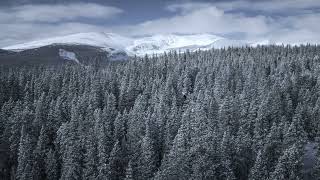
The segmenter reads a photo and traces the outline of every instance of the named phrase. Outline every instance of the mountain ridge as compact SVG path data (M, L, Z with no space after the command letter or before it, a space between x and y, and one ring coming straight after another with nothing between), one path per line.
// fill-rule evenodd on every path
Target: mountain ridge
M15 45L4 47L1 49L7 50L20 51L28 49L33 49L54 44L69 45L86 45L98 47L105 51L109 52L111 54L120 52L129 56L143 56L146 54L159 54L170 51L188 49L193 51L198 49L205 50L213 48L219 48L233 46L242 46L249 45L248 43L241 41L233 40L207 33L195 34L188 34L184 35L178 34L157 34L149 36L135 37L127 37L113 33L99 32L90 32L86 33L80 33L43 39Z

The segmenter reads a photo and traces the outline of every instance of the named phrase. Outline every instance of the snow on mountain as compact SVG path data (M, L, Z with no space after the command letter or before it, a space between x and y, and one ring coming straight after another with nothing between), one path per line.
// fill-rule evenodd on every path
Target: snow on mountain
M128 46L131 42L132 40L116 34L110 33L98 33L93 32L89 33L81 33L64 36L40 40L11 46L9 46L2 49L15 50L31 49L49 45L54 44L67 44L86 45L95 46L104 48L111 47L115 49L123 49Z
M222 39L222 37L217 36L209 34L182 35L169 34L167 35L157 35L135 39L132 45L128 47L127 46L127 51L131 52L134 54L140 55L149 54L155 54L162 53L166 51L174 50L178 50L181 48L195 46L200 47L209 45L217 41Z
M271 44L269 40L262 40L249 44L253 47L257 47L259 45L267 45Z
M162 34L150 36L130 38L112 33L96 32L92 32L90 33L81 33L58 37L46 39L10 46L2 48L8 50L20 50L31 49L49 45L53 44L84 45L88 45L92 46L99 47L103 50L110 52L110 56L116 56L125 59L125 57L135 55L139 56L143 56L146 54L160 54L169 51L177 50L178 51L183 51L188 49L192 51L200 49L205 50L213 48L220 48L232 46L240 46L251 45L242 41L228 39L208 33L187 35L169 34Z
M70 52L63 49L59 49L59 56L64 59L66 60L75 61L76 63L80 63L76 56L77 55L73 52Z

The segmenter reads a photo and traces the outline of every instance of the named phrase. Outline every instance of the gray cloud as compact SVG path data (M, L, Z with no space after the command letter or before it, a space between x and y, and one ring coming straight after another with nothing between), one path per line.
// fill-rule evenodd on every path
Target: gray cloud
M113 17L118 14L122 13L122 10L118 8L106 6L90 3L76 3L78 4L55 5L28 5L18 6L0 10L0 22L3 21L9 22L13 21L18 22L40 22L51 23L63 21L70 21L81 18L102 18L107 19Z
M228 36L236 34L238 39L242 39L255 42L258 41L268 41L279 44L284 43L296 44L303 43L320 43L320 26L318 22L320 18L320 4L318 0L279 0L261 1L240 0L238 1L231 1L202 2L202 3L190 1L170 4L163 8L169 13L160 15L158 18L148 19L148 17L144 17L145 21L132 25L121 24L116 26L109 26L104 23L120 15L130 16L130 12L115 7L98 4L88 3L59 4L51 5L28 5L0 8L0 47L49 37L81 32L99 31L112 32L128 35L140 35L160 33L213 33L219 35ZM91 19L94 21L87 21Z
M241 10L248 11L252 10L257 11L272 13L276 13L280 12L285 13L301 13L306 12L303 10L308 10L318 8L320 8L320 5L319 0L271 0L263 1L257 0L253 1L243 0L237 0L239 1L234 1L230 3L228 2L223 2L215 3L215 5L227 11L234 10Z
M38 40L40 39L53 37L76 33L90 32L113 31L106 27L102 26L86 24L82 23L72 22L66 22L68 23L52 24L35 24L31 23L15 24L2 24L7 27L1 30L0 37L1 41L0 42L0 47L4 47L7 46L26 42L34 40Z
M76 3L74 4L39 5L26 5L0 9L0 47L33 40L50 37L80 32L99 31L108 31L108 28L98 24L91 24L80 21L84 18L96 20L99 19L106 21L114 17L123 12L121 9L114 7L90 3Z
M183 4L176 4L170 5L165 8L172 12L176 12L176 15L171 17L165 18L161 18L144 22L131 28L134 29L129 32L138 33L144 33L148 34L157 33L198 33L207 32L219 34L244 33L247 33L255 36L264 34L268 32L273 28L268 25L274 20L272 18L264 16L258 16L250 17L240 13L229 13L218 7L214 4L210 3L187 3Z
M315 12L320 5L319 1L313 0L284 0L280 2L275 0L269 1L253 1L255 2L241 0L226 3L222 2L212 3L199 3L191 2L176 4L171 4L165 8L169 11L177 14L167 18L162 18L151 20L129 28L131 33L136 34L169 33L199 33L208 32L227 36L230 34L240 34L243 36L238 38L255 42L258 41L268 41L275 44L288 43L292 44L309 43L320 43L320 26L318 22L320 18L320 14ZM265 13L251 14L250 11L264 11ZM273 15L277 12L281 12L284 15Z

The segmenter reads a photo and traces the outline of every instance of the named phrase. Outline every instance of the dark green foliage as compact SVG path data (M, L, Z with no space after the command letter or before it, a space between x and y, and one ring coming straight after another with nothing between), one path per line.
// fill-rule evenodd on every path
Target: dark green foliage
M308 166L304 166L305 149L306 143L314 144L320 137L320 74L319 47L307 45L298 47L282 46L267 46L235 48L181 53L167 53L163 55L141 58L137 57L125 62L116 62L86 66L71 64L57 65L8 66L0 67L0 179L12 179L75 180L98 179L119 180L162 179L183 180L212 179L217 180L250 179L254 180L267 179L301 179L306 176L303 172L309 172L308 177L319 177L320 162L319 151L313 156L315 162Z

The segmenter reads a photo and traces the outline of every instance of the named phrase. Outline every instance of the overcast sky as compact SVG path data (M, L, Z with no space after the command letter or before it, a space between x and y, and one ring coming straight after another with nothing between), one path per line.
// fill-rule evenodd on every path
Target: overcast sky
M0 0L0 47L16 44L49 37L64 35L81 32L89 32L96 31L111 32L129 36L134 36L149 35L157 33L180 33L184 34L203 33L211 33L235 39L239 39L251 41L269 41L272 43L288 43L292 44L309 43L320 43L320 0L232 0L206 0L202 1L188 0Z

